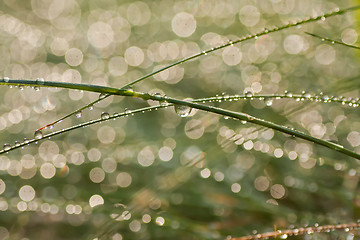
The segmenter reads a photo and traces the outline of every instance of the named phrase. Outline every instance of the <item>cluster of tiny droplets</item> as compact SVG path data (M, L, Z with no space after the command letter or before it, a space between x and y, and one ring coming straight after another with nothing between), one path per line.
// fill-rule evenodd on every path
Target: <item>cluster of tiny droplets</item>
M299 228L282 230L278 230L273 232L262 233L257 233L257 231L254 231L254 235L246 236L245 237L233 238L230 236L227 237L228 240L245 240L265 239L274 238L287 239L289 236L308 235L315 233L324 232L330 232L334 231L339 230L346 232L348 232L352 230L360 228L360 224L358 223L354 223L352 224L346 224L330 225L320 226L316 223L314 227L303 227Z
M217 95L213 97L194 101L196 102L200 101L204 103L207 102L217 102L221 103L223 101L227 101L250 100L256 99L263 100L267 106L272 106L273 100L284 99L288 98L289 99L293 99L296 101L309 101L329 103L333 102L336 103L340 103L347 106L352 107L360 107L360 98L347 98L342 96L338 97L325 95L321 93L317 95L308 93L304 91L300 94L294 94L288 91L285 91L284 94L268 95L255 95L249 91L242 95L228 95L224 93L221 95Z

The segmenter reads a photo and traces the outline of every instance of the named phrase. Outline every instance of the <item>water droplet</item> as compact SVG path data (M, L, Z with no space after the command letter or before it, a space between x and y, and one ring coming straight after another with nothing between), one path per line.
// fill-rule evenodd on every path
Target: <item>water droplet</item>
M257 41L258 38L259 37L255 35L255 37L254 37Z
M327 20L326 19L325 16L322 16L321 19L323 21Z
M205 51L201 52L205 55L207 55L207 52Z
M253 97L253 93L251 91L247 91L245 94L245 96L249 98Z
M34 134L34 138L37 139L42 139L43 138L43 134L41 130L36 130Z
M325 38L322 38L321 41L325 41Z
M37 78L36 81L37 84L42 85L45 83L45 82L44 78Z
M24 90L24 86L22 85L20 85L18 86L20 90Z
M48 126L50 128L48 129L53 129L54 128L54 124L52 124Z
M82 112L80 111L76 113L75 116L77 118L81 118L82 116Z
M240 120L241 124L245 124L244 125L248 122L245 120Z
M285 239L289 236L286 234L282 234L280 237L280 239Z
M109 119L110 117L109 113L105 112L104 111L101 115L101 119Z
M99 96L99 99L103 99L107 96L106 95L105 93L101 93Z
M15 146L18 147L22 144L18 141L15 141Z
M40 89L40 87L36 86L34 86L34 90L37 91L41 90Z
M178 116L183 117L185 117L189 116L189 115L191 111L193 109L188 106L184 105L174 105L175 111L176 112Z
M333 41L330 43L335 44L335 42Z
M26 138L24 138L24 143L27 144L29 143L29 140Z
M128 109L125 109L125 114L127 114L128 115L132 113L132 111Z
M3 150L6 151L10 150L11 149L11 145L7 143L6 142L3 146Z
M267 106L271 106L273 103L273 99L270 97L265 97L264 100L265 105Z
M4 82L8 83L10 79L9 77L5 77L3 78Z
M167 101L165 100L158 100L161 106L168 106L169 105ZM166 95L161 95L163 94L156 92L158 93L153 94L153 96L161 98L159 97L163 98L166 98Z
M134 92L134 88L133 90L132 86L127 86L121 89L131 92Z
M224 119L227 120L229 119L229 116L224 116Z
M94 106L92 105L90 105L89 108L90 111L94 109Z

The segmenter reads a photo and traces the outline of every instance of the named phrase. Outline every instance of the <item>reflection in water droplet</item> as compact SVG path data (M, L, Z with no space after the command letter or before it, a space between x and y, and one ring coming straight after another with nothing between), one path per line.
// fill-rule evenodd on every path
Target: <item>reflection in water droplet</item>
M18 86L20 90L24 90L24 86L22 85L20 85Z
M34 86L34 90L37 91L41 90L40 89L40 87L36 86Z
M36 132L35 130L34 137L36 139L42 139L43 138L43 134L41 130L37 130Z
M82 116L82 112L80 111L76 113L75 116L77 118L81 118Z
M101 115L101 119L109 119L110 117L109 113L105 112L104 111Z
M15 146L18 147L21 145L19 141L15 141Z
M11 149L11 145L7 143L6 142L3 146L4 151L7 151Z
M240 120L241 124L246 124L247 122L248 121L242 120Z
M89 108L90 111L94 109L94 106L92 105L90 105Z
M193 109L188 106L182 105L174 105L175 112L176 112L178 116L183 117L185 117L189 116L189 115L191 111Z
M10 78L9 77L5 77L2 79L6 82L9 82Z

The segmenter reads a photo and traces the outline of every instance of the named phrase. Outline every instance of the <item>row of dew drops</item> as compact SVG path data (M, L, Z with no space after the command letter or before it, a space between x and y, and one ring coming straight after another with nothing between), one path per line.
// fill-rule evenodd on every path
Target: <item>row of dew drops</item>
M288 98L295 99L295 101L303 101L307 100L317 102L335 102L352 107L360 107L360 98L348 98L341 96L340 97L324 95L323 93L316 95L311 94L304 91L300 94L294 94L286 90L284 94L266 95L254 95L250 90L241 95L228 95L224 93L211 97L197 100L185 99L189 101L206 103L207 102L219 102L226 101L251 100L256 99L264 101L266 106L271 106L274 99L278 100L279 99ZM181 117L187 117L191 115L192 109L190 106L169 104L166 100L166 96L159 93L154 93L153 95L160 99L158 108L163 108L174 105L174 109L177 115ZM111 119L115 119L119 117L133 115L138 112L127 109L126 108L123 114L115 113L111 115L107 112L101 112L100 121L95 122L102 122ZM41 140L44 136L42 129L39 129L34 132L34 140ZM30 141L25 138L23 144L16 140L14 147L16 148L30 143ZM4 143L3 149L0 153L7 152L13 147L9 143ZM43 78L38 78L34 81L39 85L44 85L45 81ZM82 118L82 110L75 113L75 118ZM54 124L50 124L44 129L54 129ZM103 93L99 95L99 99L104 99L107 95ZM10 78L4 76L3 81L7 83L10 81ZM14 85L23 91L24 85ZM88 109L91 110L95 107L91 104ZM36 86L34 88L37 92L40 88ZM128 88L127 91L133 91L133 88ZM247 121L241 121L244 125ZM225 120L229 118L225 116Z

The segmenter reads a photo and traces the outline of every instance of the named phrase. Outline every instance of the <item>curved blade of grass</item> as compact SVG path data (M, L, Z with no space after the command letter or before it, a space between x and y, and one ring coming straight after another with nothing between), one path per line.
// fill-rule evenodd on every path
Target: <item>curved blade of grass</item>
M175 66L186 62L201 56L224 48L247 40L254 39L261 36L274 32L280 31L287 28L293 27L307 23L325 19L332 16L341 15L349 11L359 10L360 5L356 6L352 7L346 9L338 10L319 16L302 20L297 22L290 23L286 25L280 27L276 27L272 29L264 29L264 31L258 33L253 35L247 35L247 36L234 41L230 41L227 43L220 46L209 49L202 52L175 62L160 69L145 75L125 85L121 89L129 87L154 75ZM83 110L93 105L110 96L111 95L105 95L103 98L95 100L96 101L91 102L84 106L54 121L39 129L41 130L62 121L63 120L74 115L78 112Z
M309 35L313 37L321 39L323 41L331 42L332 44L336 44L341 45L352 48L357 49L358 49L359 51L360 47L352 45L347 44L339 41L333 40L329 38L320 36L312 33L306 32L304 32L304 33Z
M94 85L80 84L57 82L43 82L40 86L59 87L73 89L96 92L107 94L136 97L141 98L144 100L149 100L149 99L160 102L166 102L178 105L182 105L209 112L253 123L257 125L267 127L314 143L328 148L360 160L360 155L338 144L323 140L289 128L255 117L245 113L235 112L216 107L201 104L189 101L181 100L164 96L156 95L151 95L147 93L138 92L114 88ZM20 82L24 85L33 86L35 81L23 80L5 80L0 80L0 85L21 85ZM7 152L4 149L0 154ZM34 138L32 142L37 142ZM34 85L38 85L36 81Z

